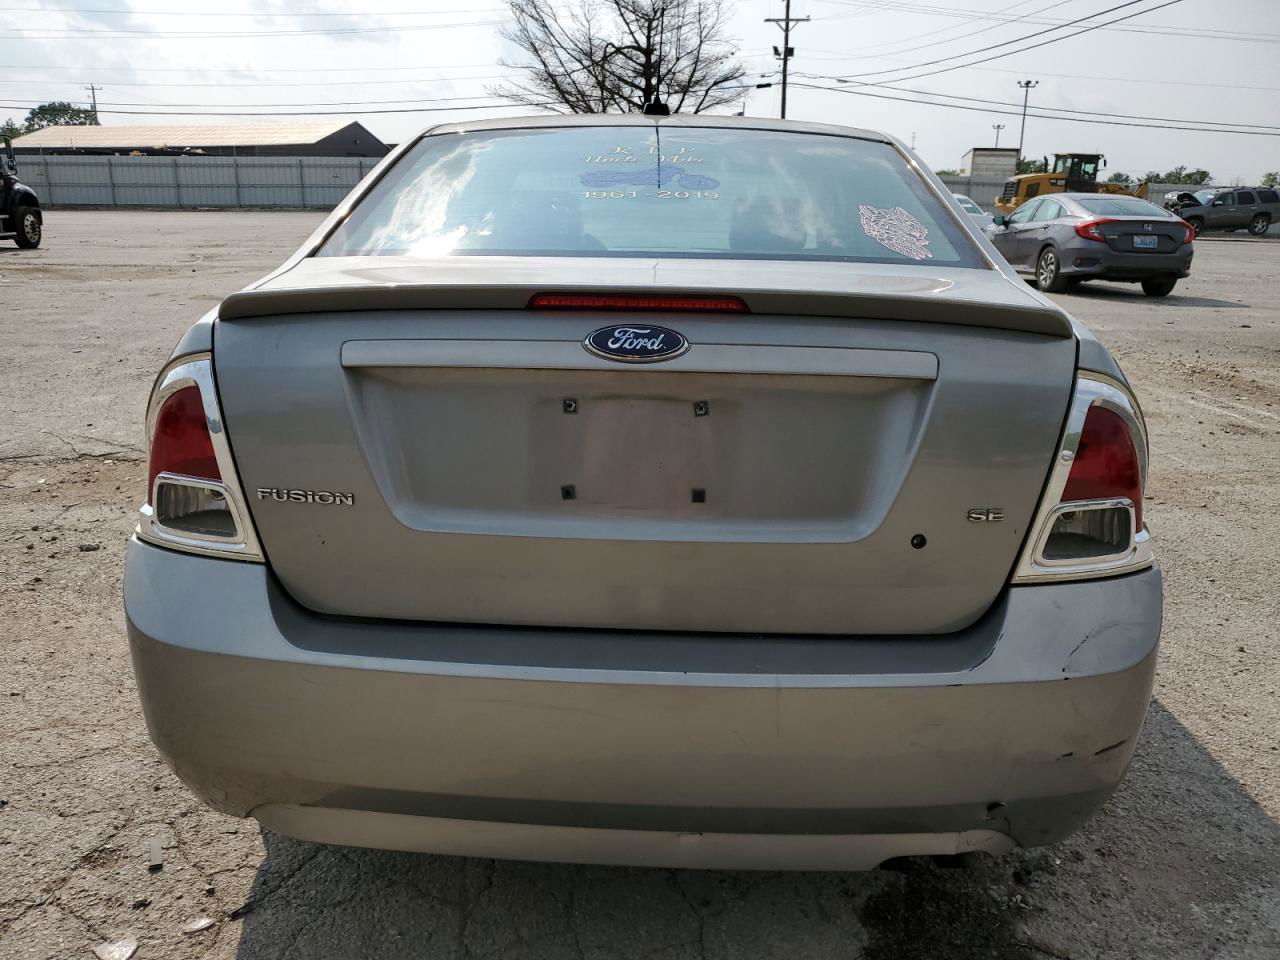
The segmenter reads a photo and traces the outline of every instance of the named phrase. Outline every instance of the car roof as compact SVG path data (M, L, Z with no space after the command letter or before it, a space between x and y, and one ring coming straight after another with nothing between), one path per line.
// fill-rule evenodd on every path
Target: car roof
M1059 199L1068 201L1068 203L1079 206L1081 202L1099 198L1119 200L1130 200L1145 203L1162 211L1165 210L1159 204L1144 198L1121 194L1111 194L1083 192L1079 193L1072 193L1050 194L1042 195L1047 199Z
M1073 210L1082 211L1087 215L1094 216L1094 212L1083 206L1080 202L1098 198L1141 201L1152 207L1162 215L1174 216L1159 204L1142 198L1123 195L1092 193L1062 193L1043 195L1043 199L1067 201L1067 206ZM1139 216L1152 216L1155 214L1140 214ZM1119 213L1113 216L1121 216Z
M1151 201L1143 198L1125 194L1110 194L1098 192L1082 192L1068 193L1064 192L1059 194L1044 194L1043 196L1050 198L1063 198L1075 201L1094 198L1123 199L1140 201L1150 203Z
M635 126L738 129L838 135L887 143L897 143L894 138L885 134L864 129L834 124L749 117L679 114L663 117L632 114L548 115L480 119L436 125L424 130L421 136L494 130L576 127L612 127Z

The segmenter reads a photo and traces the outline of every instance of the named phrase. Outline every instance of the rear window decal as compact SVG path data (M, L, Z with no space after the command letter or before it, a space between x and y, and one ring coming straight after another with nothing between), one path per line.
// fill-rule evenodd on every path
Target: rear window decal
M928 230L921 222L901 207L883 209L860 204L859 209L862 228L867 236L894 252L916 260L932 259L933 255L929 249Z
M581 173L578 180L583 187L602 188L628 186L669 186L676 185L687 190L714 190L720 186L720 180L701 174L686 173L679 165L660 161L656 166L635 170L594 170Z

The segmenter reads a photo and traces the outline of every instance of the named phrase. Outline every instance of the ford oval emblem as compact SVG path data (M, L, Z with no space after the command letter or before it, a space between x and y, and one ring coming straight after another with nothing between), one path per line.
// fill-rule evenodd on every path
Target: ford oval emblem
M602 358L627 363L650 363L672 359L685 353L690 347L689 341L681 334L671 329L651 324L632 323L615 325L600 328L588 334L582 343L587 351Z

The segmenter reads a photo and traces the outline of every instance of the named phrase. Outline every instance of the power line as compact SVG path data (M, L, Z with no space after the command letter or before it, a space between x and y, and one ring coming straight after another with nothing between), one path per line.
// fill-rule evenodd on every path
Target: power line
M1172 85L1237 90L1271 92L1280 92L1280 87L1273 87L1220 83L1209 83L1198 80L1186 80L1182 81L1096 75L1085 75L1047 72L1037 68L1036 73L1044 77L1114 83L1128 83L1148 85ZM1021 76L1027 71L1004 68L975 66L971 68L983 72L1008 74ZM829 75L821 75L822 79L838 79ZM815 59L823 59L822 57L806 53L806 55ZM841 57L834 59L846 59ZM812 77L818 75L806 75Z
M1030 112L1029 117L1069 122L1159 130L1178 130L1209 133L1280 137L1280 128L1273 132L1266 130L1214 128L1168 124L1151 124L1086 117L1063 116ZM908 97L891 96L864 88L850 89L797 82L793 82L793 86L836 93L870 97L878 99L919 104L943 108L1015 116L1021 116L1021 109L1002 109L992 106L969 106L964 104L942 103ZM876 85L875 90L890 89Z
M0 7L0 12L16 12L26 14L99 14L141 16L271 18L345 17L358 18L398 16L433 16L460 13L476 14L506 12L506 8L497 7L484 9L468 8L423 11L362 11L344 12L322 11L301 13L260 11L233 12L208 10L156 11L152 10L48 7L41 9Z
M303 107L384 106L393 104L451 102L482 99L491 100L496 98L483 94L449 97L438 97L427 100L409 97L390 100L360 101L337 101L294 103L255 103L213 104L206 102L197 103L104 101L95 101L94 111L99 105L104 107L117 106L163 108L176 107L186 108L233 109L243 108L264 109ZM18 103L26 103L32 106L38 106L46 101L10 98L9 102Z
M1096 117L1175 123L1190 123L1206 125L1218 125L1236 128L1252 128L1268 130L1280 130L1280 126L1268 124L1255 124L1244 122L1189 119L1125 114L1047 106L1042 106L1037 109ZM855 84L855 88L870 87L902 93L906 93L986 104L1022 108L1017 102L942 93L881 83L882 84ZM837 79L804 74L805 79ZM853 92L842 88L822 87L840 92Z
M351 80L290 82L270 81L199 83L166 82L152 83L133 81L112 81L113 86L162 88L166 89L250 87L258 89L268 85L273 88L286 87L362 86L367 85L415 85L440 82L480 81L506 79L516 75L511 73L454 77L436 77L381 80ZM15 81L0 81L0 86L46 87L51 86L82 86L82 82L71 80L61 81L37 80Z
M234 67L206 68L179 67L157 68L126 66L113 67L109 66L95 67L36 64L0 64L0 69L22 70L34 68L59 71L100 72L112 71L178 73L200 72L205 73L257 73L261 74L284 73L323 73L356 72L361 73L381 71L424 70L421 65L390 67L367 66L349 67L285 68ZM491 62L466 64L436 64L433 69L450 69L491 68L495 65Z
M1087 20L1133 6L1148 0L1125 0L1127 1L1067 23L988 46L984 48L920 63L908 68L892 68L845 75L846 79L890 73L906 72L940 64L1015 44L1082 23ZM1167 0L1159 5L1135 12L1105 23L1088 25L1083 29L1069 35L1050 39L1024 48L984 58L973 63L982 63L1024 52L1084 34L1094 30L1182 2L1182 0ZM899 81L913 79L974 65L964 64L910 77L897 78Z
M509 109L518 105L511 102L482 104L436 107L410 107L390 109L356 109L305 111L253 112L231 111L209 112L184 110L178 111L118 109L101 109L100 113L118 115L162 116L257 117L271 118L289 116L365 115L440 112L479 109ZM522 103L517 106L540 107L551 107L561 105L555 102ZM0 101L0 109L28 109L23 105Z
M957 41L986 32L992 28L988 26L982 26L976 30L943 40L934 41L913 47L889 51L891 55L897 55ZM1031 17L1073 1L1071 0L1057 0L1047 6L1031 12L1004 19L1004 25L1027 21ZM1029 0L1022 1L985 16L972 16L961 22L945 29L954 29L979 19L985 20L998 19L998 14L1021 5ZM860 48L853 48L852 52L857 50L874 49L878 47L890 46L899 40L879 44L875 44ZM919 39L932 34L923 34L913 39ZM907 41L913 38L902 38ZM941 31L932 31L936 33Z
M503 20L468 21L468 22L350 28L260 31L163 31L79 28L69 28L41 33L17 30L9 30L10 35L0 39L51 40L96 40L112 38L146 40L268 38L303 36L332 36L448 29L499 25L509 21Z
M896 3L891 6L882 6L871 12L895 12L950 17L963 17L964 21L948 29L953 29L975 19L981 19L1051 25L1066 25L1068 21L1047 17L1036 19L1037 13L1024 14L1008 17L1002 15L1010 8L994 11L988 11L915 4ZM1187 28L1164 24L1142 24L1144 25L1118 26L1113 29L1120 32L1145 33L1201 39L1218 39L1246 42L1275 42L1280 39L1280 34L1236 31L1204 27ZM867 49L888 44L886 43L857 49Z

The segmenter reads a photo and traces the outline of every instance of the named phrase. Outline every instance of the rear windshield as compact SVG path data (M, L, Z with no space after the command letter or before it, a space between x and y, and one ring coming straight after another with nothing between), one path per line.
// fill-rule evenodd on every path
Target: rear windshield
M745 258L982 266L971 240L921 178L891 145L847 137L740 129L693 128L659 125L536 129L427 136L402 157L321 247L320 256L401 255L657 256L683 258Z
M1174 215L1160 207L1141 199L1130 197L1099 197L1075 198L1077 204L1092 213L1103 216L1128 216L1174 218Z
M981 214L983 211L979 208L975 202L966 196L959 195L955 195L956 200L964 210L972 214Z

